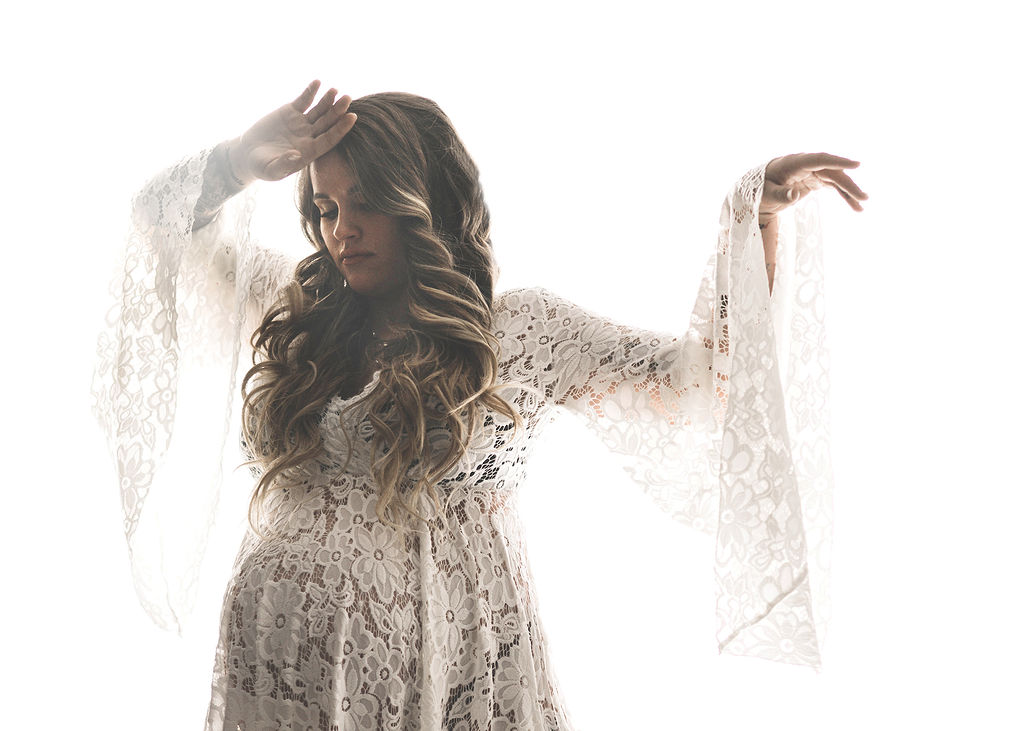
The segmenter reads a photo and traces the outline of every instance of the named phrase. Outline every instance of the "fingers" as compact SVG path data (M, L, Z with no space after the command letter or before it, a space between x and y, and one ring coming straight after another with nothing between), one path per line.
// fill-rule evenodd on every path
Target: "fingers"
M826 180L825 183L834 188L853 209L857 211L864 211L863 206L849 193L837 184L830 180Z
M343 95L337 102L332 105L320 116L316 120L310 119L313 123L311 131L313 137L317 137L325 132L332 126L342 118L348 109L351 99L348 95Z
M783 184L792 182L809 174L820 170L857 168L860 163L851 159L826 153L799 153L773 159L768 165L771 169L771 177Z
M331 127L315 138L314 157L319 157L335 147L341 140L352 128L356 124L357 116L355 113L346 113Z
M849 202L853 199L867 200L868 195L860 189L858 185L844 172L840 170L823 170L814 173L819 179L837 189Z
M806 159L802 161L802 168L806 170L813 171L828 169L846 169L858 167L861 162L838 156L825 153L812 153L804 155Z
M780 185L766 179L762 193L762 199L760 209L762 215L776 213L796 203L815 189L804 184L788 185ZM856 211L864 211L863 207L858 200L865 200L869 197L844 173L840 171L822 171L814 174L820 184L834 188L847 203Z
M309 124L314 124L327 113L329 112L337 94L337 90L331 87L324 95L316 105L305 114L306 120Z
M826 153L798 153L772 159L765 167L765 177L759 214L763 216L777 213L824 185L831 187L856 211L864 211L859 201L867 200L868 196L850 177L844 170L858 167L860 163L851 159Z
M296 109L300 113L304 112L315 97L315 95L320 85L320 80L313 80L306 88L291 104L292 108Z

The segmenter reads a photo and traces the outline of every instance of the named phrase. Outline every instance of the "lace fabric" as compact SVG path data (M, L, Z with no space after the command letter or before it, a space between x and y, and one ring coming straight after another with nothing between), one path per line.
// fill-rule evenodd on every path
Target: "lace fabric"
M425 730L459 719L490 727L572 728L547 653L515 500L532 444L553 416L568 410L584 420L660 508L684 525L714 536L719 651L821 668L821 646L827 629L832 508L820 225L812 201L783 212L773 295L770 299L757 217L764 166L745 174L723 204L719 239L705 269L685 333L677 335L625 326L538 287L498 294L494 308L501 382L525 388L512 401L525 419L526 432L511 438L503 416L489 415L464 460L438 483L445 509L440 515L426 499L419 507L432 520L402 539L376 520L373 484L361 449L369 443L369 419L358 407L342 417L343 398L332 402L323 419L324 456L308 470L304 491L313 502L281 519L282 537L266 543L246 534L225 597L207 729L259 728L296 723L322 726L363 717ZM101 339L93 391L96 413L108 437L118 476L133 575L140 602L158 626L183 632L195 600L199 570L215 517L229 426L240 408L239 361L258 317L294 271L294 260L256 245L249 234L252 197L233 193L214 148L182 161L155 177L136 197L124 263L111 289L116 301ZM353 435L356 452L344 473L345 431Z
M816 205L804 205L783 214L773 295L770 299L757 217L764 167L746 173L723 205L718 247L707 263L685 336L654 332L616 324L541 289L541 308L555 349L542 351L555 375L548 387L557 402L579 415L621 461L625 470L666 513L685 525L716 536L717 636L720 652L810 666L820 671L822 646L830 616L829 587L832 534L832 482L828 427L828 354L825 343L821 238Z
M222 460L232 414L241 407L236 388L239 360L258 317L279 287L290 277L295 265L284 254L257 246L248 233L254 198L249 191L233 197L231 186L217 183L201 202L205 182L221 180L214 148L184 159L151 179L135 197L124 256L109 288L113 302L98 341L98 357L92 385L93 409L106 436L120 487L125 532L136 590L143 607L158 626L182 634L196 598L199 570L215 517L222 479ZM193 232L197 216L205 225Z

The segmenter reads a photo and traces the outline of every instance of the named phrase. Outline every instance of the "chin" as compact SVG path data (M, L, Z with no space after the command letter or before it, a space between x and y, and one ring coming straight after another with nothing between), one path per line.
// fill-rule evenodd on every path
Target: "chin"
M350 289L354 292L362 296L375 299L392 299L398 297L401 292L401 288L395 286L391 283L364 278L357 275L346 278Z

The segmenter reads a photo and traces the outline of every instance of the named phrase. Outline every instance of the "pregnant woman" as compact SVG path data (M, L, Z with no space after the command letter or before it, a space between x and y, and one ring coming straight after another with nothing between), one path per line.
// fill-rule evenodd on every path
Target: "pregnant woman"
M136 589L156 623L180 631L194 603L199 566L214 522L227 434L236 428L254 480L246 531L224 597L206 730L323 729L573 729L549 657L516 503L532 450L553 418L566 411L580 416L661 508L682 523L715 536L719 651L817 667L826 617L830 509L820 237L809 211L782 212L818 188L831 188L858 212L866 196L845 172L859 163L825 153L785 155L746 173L724 201L719 235L692 307L682 306L676 335L622 325L538 286L498 292L488 213L476 166L443 111L428 98L385 92L354 100L313 84L237 137L182 161L151 179L134 201L132 226L96 374L96 407L116 460ZM299 262L253 241L251 184L296 175L300 224L313 252ZM624 604L642 611L643 591L624 576L607 589L616 602L599 610L617 638L631 631ZM649 247L626 236L620 246L643 251ZM615 537L628 551L628 532L619 526ZM549 487L575 490L586 500L586 484Z

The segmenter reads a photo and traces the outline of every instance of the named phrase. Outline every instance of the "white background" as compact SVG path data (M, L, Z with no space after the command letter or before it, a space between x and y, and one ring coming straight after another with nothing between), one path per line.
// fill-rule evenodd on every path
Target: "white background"
M133 596L112 465L88 409L89 380L111 266L122 244L131 194L148 176L185 155L237 134L317 77L351 95L399 89L434 98L449 114L482 172L502 274L498 289L537 284L631 325L678 331L685 327L703 265L714 244L721 201L742 172L779 154L823 150L863 161L853 177L872 197L856 214L831 190L818 191L826 243L827 326L831 351L836 519L833 612L823 671L715 654L711 539L685 533L607 463L597 441L569 416L555 423L539 451L521 502L553 661L575 721L582 730L622 729L1021 728L1022 587L1021 332L1021 21L1011 3L582 3L201 3L49 4L32 13L8 10L3 36L4 221L14 223L5 238L5 453L4 728L200 729L206 715L220 601L236 545L215 547L205 576L198 633L184 641L154 628ZM266 187L262 224L278 246L303 252L289 181Z

